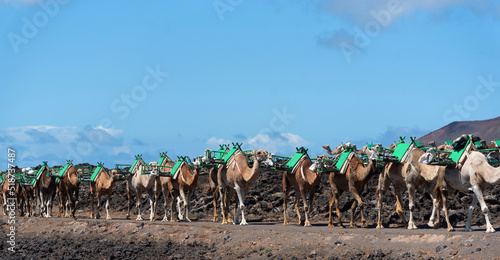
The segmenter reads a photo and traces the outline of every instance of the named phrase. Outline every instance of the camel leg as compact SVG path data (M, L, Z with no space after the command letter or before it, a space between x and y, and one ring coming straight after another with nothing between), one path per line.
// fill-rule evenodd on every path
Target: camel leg
M333 227L332 216L332 212L335 201L333 192L331 190L330 192L329 209L329 218L328 227Z
M304 189L302 188L301 190L299 187L300 193L300 195L302 199L304 205L305 219L304 225L305 227L309 227L311 226L309 221L307 211L308 213L309 207L307 203L307 200Z
M129 219L130 217L131 201L131 195L127 184L127 193L128 203L128 207L127 212L126 219Z
M190 205L191 197L193 192L191 190L190 193L189 191L187 195L186 202L187 202L185 210L186 219L189 223L190 222L192 221L190 220L188 215L190 210Z
M106 216L107 214L106 218L107 220L111 220L112 219L109 214L109 205L111 201L111 191L109 191L107 198L105 207L106 209Z
M244 204L244 199L245 193L238 184L235 185L235 189L239 202L237 212L234 219L233 224L237 224L236 222L239 216L239 215L241 211L242 219L239 225L248 225L248 223L246 221L244 214L245 205Z
M286 174L288 173L284 172L283 177L283 188L284 198L283 207L284 221L283 225L287 225L289 224L287 218L287 206L288 198L290 190L290 184L287 179L286 176Z
M350 228L355 228L357 227L354 222L354 216L357 204L358 204L357 200L354 200L354 201L351 207L351 213Z
M140 193L142 192L137 191L136 195L137 195L136 203L136 207L137 209L138 215L136 219L137 220L142 221L140 220L144 220L143 219L141 215L141 206L140 199L142 194Z
M383 229L384 227L381 220L381 214L383 205L383 201L386 193L389 188L390 184L390 181L385 172L388 170L384 170L384 172L380 173L379 176L378 185L377 189L376 194L378 193L378 200L376 206L378 210L378 216L376 229Z
M312 204L314 200L314 197L315 189L311 189L309 192L309 199L307 205L308 203L308 207L305 209L305 213L306 223L308 223L308 226L312 226L311 225L309 221L309 215L312 208ZM305 202L307 201L303 201ZM305 204L307 203L303 203Z
M404 215L402 203L403 192L405 191L401 190L395 189L396 199L396 211L402 220L404 224L405 227L406 225L407 227L408 223L405 218Z
M217 187L214 193L213 191L213 201L214 213L213 222L218 222L219 220L217 214L217 201L219 198L218 188Z
M179 214L182 212L183 216L185 213L186 217L186 220L190 222L191 222L188 217L187 210L188 212L188 205L189 193L188 194L188 198L186 198L186 195L184 191L182 190L180 190L180 195L182 203L183 204L182 211L180 211ZM184 217L185 216L181 217L184 218Z
M454 231L454 229L450 222L448 213L447 198L446 193L445 195L442 191L441 195L442 193L443 212L444 210L445 219L447 223L447 231Z
M94 199L95 194L91 192L90 194L91 204L91 209L90 218L93 219L95 218L95 214L94 209L95 197Z
M167 211L168 211L167 207L168 203L167 194L168 190L167 192L164 188L162 191L164 198L164 218L162 220L163 222L167 222L168 220Z
M57 192L59 199L58 203L59 209L58 207L58 212L57 216L63 218L64 216L64 205L65 205L64 201L65 201L63 192L60 187L59 189L58 187ZM61 185L60 183L59 185Z
M356 202L359 207L361 216L362 227L366 227L366 221L364 217L364 213L363 208L364 208L364 204L360 195L357 189L356 188L350 185L348 186L351 186L349 189L352 195L354 196L355 200L351 208L351 227L355 227L354 220L354 215L356 207Z
M436 183L431 183L433 184L429 185L429 194L431 197L433 204L431 216L429 220L428 225L429 227L438 228L439 226L439 222L440 221L436 222L436 219L439 219L439 211L438 214L437 211L437 204L436 206L437 200L434 194L435 184ZM436 212L437 213L437 216L436 217Z
M221 201L220 204L221 208L222 220L222 224L227 224L227 221L226 216L227 212L225 212L226 206L225 208L225 204L226 196L224 196L226 192L224 188L223 190L223 187L219 186L219 193Z
M408 225L408 229L412 230L413 229L417 229L416 224L415 226L413 215L414 205L415 191L415 187L411 184L407 184L407 187L409 195L409 207L410 215Z
M76 211L79 204L79 186L75 191L75 198L73 202L73 206L72 217L76 219Z
M473 200L470 206L469 207L468 217L466 221L466 224L465 231L472 231L471 227L470 222L472 215L472 213L475 207L478 203L478 200L475 194L473 194Z
M173 195L172 193L172 197L170 201L170 214L171 218L170 222L176 222L176 218L174 218L173 205L175 198L176 200L176 195Z
M150 204L151 209L150 216L150 221L154 221L156 219L155 208L155 204L156 204L154 196L155 196L154 193L153 189L150 189L148 192Z
M474 193L476 196L481 208L481 210L485 217L486 225L487 226L486 233L491 233L495 232L495 230L492 226L489 219L488 215L489 211L484 199L482 191L477 185L473 185L473 189Z

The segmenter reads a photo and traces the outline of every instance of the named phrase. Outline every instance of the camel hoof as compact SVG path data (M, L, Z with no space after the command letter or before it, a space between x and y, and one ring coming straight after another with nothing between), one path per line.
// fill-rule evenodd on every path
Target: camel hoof
M382 224L378 224L376 228L377 229L384 229L384 226Z
M353 228L357 228L357 226L353 224L352 224L348 227Z
M192 222L190 219L186 218L186 219L188 222Z
M112 220L112 217L107 216L109 217L105 218L108 220Z
M168 218L165 216L162 220L162 222L168 222Z
M139 215L136 219L136 220L141 221L144 219L140 216Z
M456 230L452 227L447 229L448 232L452 232Z
M311 227L311 224L307 221L306 223L305 221L304 227Z
M284 222L283 225L286 226L290 224L288 222Z
M494 233L495 231L495 229L491 228L490 228L486 230L486 233Z
M334 226L331 222L330 224L329 222L328 227L334 227Z
M414 230L418 228L413 224L414 225L409 225L408 228L408 230Z

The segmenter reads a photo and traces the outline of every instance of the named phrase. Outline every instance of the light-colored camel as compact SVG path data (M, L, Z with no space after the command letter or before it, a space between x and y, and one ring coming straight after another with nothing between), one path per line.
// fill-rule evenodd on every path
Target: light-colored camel
M154 189L158 172L156 168L152 169L150 174L142 174L145 163L139 155L137 158L138 160L132 172L127 179L127 185L128 209L126 218L129 219L130 215L131 201L132 192L136 194L136 207L138 211L138 215L136 220L143 220L141 214L141 197L143 192L147 192L149 197L150 204L151 210L150 217L150 221L155 221L155 198Z
M57 184L58 185L59 205L64 208L63 213L64 217L70 218L76 218L75 213L77 209L79 202L79 192L80 182L78 178L78 174L76 169L70 161L70 164L65 172ZM62 207L58 210L61 211ZM81 172L81 169L77 170Z
M47 173L49 168L44 161L43 168L35 184L36 189L38 196L40 208L40 216L47 217L51 217L52 209L52 203L56 193L57 186L54 178L50 177Z
M355 154L350 160L346 161L347 167L345 174L330 173L329 180L331 188L330 192L329 213L329 220L328 227L333 227L332 216L333 207L335 204L336 213L338 217L339 227L343 228L340 209L339 208L339 196L345 191L350 192L355 199L351 207L351 214L350 227L352 228L356 227L354 220L354 215L357 205L360 209L362 227L366 227L366 222L364 214L364 205L361 196L369 179L376 173L376 159L375 152L369 156L369 164L365 167L362 159Z
M272 164L270 153L264 150L255 150L253 156L253 166L251 169L248 165L247 159L244 153L240 151L236 151L232 158L227 162L226 166L219 168L218 177L219 191L221 200L222 222L223 224L227 224L228 206L230 199L231 189L235 189L239 202L238 208L233 220L233 224L237 224L240 212L242 215L242 219L239 225L247 225L244 214L245 205L244 204L244 200L249 188L250 184L255 181L260 173L261 166L261 162L268 164Z
M443 174L441 172L436 189L436 194L442 203L448 228L448 231L454 230L449 220L446 200L448 195L451 195L456 190L464 192L473 191L473 200L470 206L466 223L465 231L472 231L470 223L472 212L479 202L481 210L485 216L487 233L496 232L489 220L488 213L489 211L484 199L483 195L485 187L489 185L495 185L500 183L500 167L493 167L488 163L484 154L476 151L471 151L468 155L460 170L452 166L448 166Z
M327 152L329 155L333 155L333 156L341 154L344 150L344 146L342 145L343 144L339 145L333 150L332 151L329 145L323 145L322 148L324 148Z
M90 187L91 207L91 211L90 218L100 219L101 197L107 196L105 207L106 213L106 219L108 220L112 219L109 214L109 204L111 200L112 192L114 186L117 180L123 178L123 175L118 173L117 169L113 169L108 172L103 166L95 179L95 182L91 182ZM96 213L94 210L95 199L97 199L97 204Z
M300 225L304 224L305 227L311 226L309 219L310 209L311 211L316 186L320 183L322 176L322 172L318 171L317 168L318 160L313 164L311 160L307 156L297 163L299 163L293 172L283 171L283 184L284 200L283 204L284 216L284 221L283 225L288 225L287 214L287 203L291 186L294 187L296 195L294 206L298 216L299 224ZM302 219L298 204L300 199L302 199L305 217L305 221ZM309 195L309 200L307 200L307 192Z
M193 173L190 167L187 163L183 163L180 167L180 171L176 179L170 178L167 179L169 191L172 196L172 199L170 203L170 207L171 219L173 219L173 201L177 199L178 219L183 221L184 215L187 221L191 222L188 215L190 208L190 203L191 197L194 192L194 188L196 187L201 168L196 166ZM182 207L180 204L182 201Z
M435 226L435 211L436 199L434 195L434 188L438 177L439 171L444 171L445 166L437 166L429 165L418 162L420 157L426 152L418 148L411 148L409 157L406 161L401 163L395 162L391 162L386 164L383 171L380 175L377 189L377 193L379 196L377 204L378 214L377 228L383 228L381 217L383 199L391 183L393 185L397 199L396 211L406 225L408 229L415 229L417 228L414 222L413 216L415 193L416 189L422 185L428 188L433 204L433 212L429 220L428 224L431 228ZM403 214L401 203L402 194L405 189L408 190L409 196L409 206L410 214L408 223L407 224Z

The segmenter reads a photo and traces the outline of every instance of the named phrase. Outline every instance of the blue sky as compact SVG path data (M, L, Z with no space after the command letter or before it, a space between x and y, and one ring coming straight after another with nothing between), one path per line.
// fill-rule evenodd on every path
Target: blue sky
M313 155L323 153L320 145L352 142L361 146L368 142L381 142L387 145L402 135L418 137L454 121L490 119L498 116L498 95L500 87L500 1L415 1L407 0L357 1L339 0L294 1L234 0L197 1L102 1L94 2L74 1L0 0L0 84L2 92L0 131L0 149L16 148L18 166L35 166L48 159L50 165L62 164L65 159L93 163L103 161L108 168L117 163L131 163L134 154L142 154L146 161L157 160L159 152L166 151L173 157L180 155L198 156L207 148L217 148L219 142L243 142L244 149L266 149L279 155L292 155L295 146L307 146Z

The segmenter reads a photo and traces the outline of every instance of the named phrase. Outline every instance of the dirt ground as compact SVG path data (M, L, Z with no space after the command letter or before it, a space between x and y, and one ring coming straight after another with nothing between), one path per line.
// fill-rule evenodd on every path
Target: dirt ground
M386 197L382 215L385 228L381 230L375 229L377 212L375 208L377 176L371 178L363 195L366 207L367 228L339 228L334 217L335 227L327 227L329 191L328 176L324 175L321 184L317 189L311 217L312 227L305 228L297 224L297 217L292 207L296 193L291 192L288 211L290 225L283 227L283 199L281 174L271 171L262 173L252 187L245 201L248 226L226 225L211 222L213 214L212 195L205 192L208 186L208 175L201 176L193 198L190 216L193 222L161 222L163 215L163 198L159 201L156 221L135 221L136 209L132 210L132 220L125 220L127 205L124 182L117 183L111 203L111 215L114 220L95 220L89 218L90 206L88 184L82 183L80 190L80 205L75 219L53 217L48 219L36 217L28 218L16 216L16 253L10 253L6 241L10 226L5 216L0 216L0 236L6 240L0 244L0 259L86 259L92 256L101 259L124 259L144 257L151 259L231 259L239 258L298 259L316 258L325 259L399 259L403 258L420 259L457 258L462 259L500 259L500 233L486 234L483 215L477 209L473 215L472 224L474 231L464 232L466 214L471 200L470 194L455 193L450 200L451 219L456 228L456 232L447 232L444 223L436 230L426 227L432 205L429 195L421 188L416 200L416 220L419 230L405 230L394 210L394 197L391 191ZM493 226L497 229L500 222L498 192L497 186L486 190L486 201L490 209L490 216ZM348 219L353 198L346 192L341 198L344 224ZM149 218L149 203L143 203L143 219ZM405 197L405 209L407 209L407 198ZM57 211L57 200L53 212ZM105 212L101 210L101 216L105 216Z

